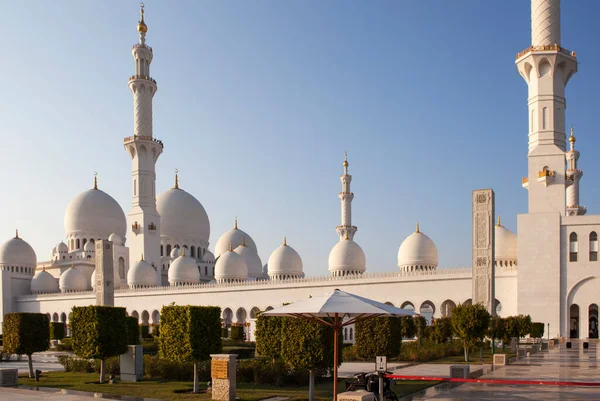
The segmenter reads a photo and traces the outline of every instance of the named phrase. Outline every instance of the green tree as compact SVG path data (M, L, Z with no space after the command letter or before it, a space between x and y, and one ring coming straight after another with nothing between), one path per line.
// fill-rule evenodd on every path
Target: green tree
M244 328L243 326L232 326L231 329L231 340L238 341L243 340Z
M413 316L413 320L415 324L415 333L418 341L419 347L422 342L422 340L427 338L427 319L424 317L419 315L417 316Z
M319 323L315 321L311 321L295 318L281 318L281 355L285 363L292 369L304 369L309 370L310 374L309 385L309 400L314 400L315 369L329 369L333 368L334 362L334 337L333 328ZM342 354L341 350L343 341L341 332L339 333L338 342L338 355Z
M497 317L491 317L487 335L491 338L492 346L492 353L495 353L495 339L503 339L505 336L505 322L503 318Z
M282 320L278 317L274 317L258 315L255 331L254 333L256 342L256 354L263 357L269 358L274 361L281 356L281 336Z
M518 315L517 317L518 337L520 338L524 337L529 334L530 334L531 331L532 321L531 317L528 315Z
M189 362L194 362L194 393L199 392L198 379L198 362L209 359L211 353L220 353L222 349L221 334L221 324L220 319L221 311L220 307L204 306L180 306L172 304L167 306L163 306L161 310L161 333L159 339L159 357L180 363Z
M133 316L126 316L126 321L127 345L140 345L140 335L138 325L138 319Z
M459 305L454 309L451 317L451 321L454 335L462 341L465 355L465 362L469 362L469 348L474 346L483 339L489 326L490 315L482 304L475 304L473 305Z
M438 344L442 343L446 343L452 336L452 325L449 317L442 317L440 318L434 319L431 333L432 337L431 339Z
M105 306L72 307L71 328L72 345L74 353L79 357L89 359L91 358L100 360L100 383L104 383L105 375L105 362L106 358L117 356L127 352L127 343L128 337L127 332L126 313L125 308Z
M34 313L8 313L4 315L3 330L3 347L6 352L19 355L24 354L28 356L29 377L33 379L34 375L32 361L32 354L36 352L41 352L49 349L50 332L49 319L46 314Z
M400 316L401 324L401 328L402 338L413 339L416 335L416 325L413 316L402 316L401 318Z
M65 324L62 322L50 322L49 325L50 335L50 339L53 340L62 340L65 336Z
M503 340L504 342L509 343L513 337L519 337L519 325L518 320L516 316L510 316L503 319L505 328L505 333Z
M381 317L377 318L358 321L355 325L355 346L357 355L362 358L373 358L380 356L394 357L400 355L402 331L400 318L395 317Z
M530 336L533 338L542 338L544 335L544 323L538 322L533 322L531 325Z

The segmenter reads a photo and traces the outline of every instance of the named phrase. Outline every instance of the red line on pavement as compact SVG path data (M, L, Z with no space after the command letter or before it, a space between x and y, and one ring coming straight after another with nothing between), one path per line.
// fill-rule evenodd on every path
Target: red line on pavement
M575 386L596 387L600 387L600 382L588 382L566 381L551 381L529 380L509 380L487 379L475 379L453 378L443 377L421 376L393 375L387 375L384 377L388 378L400 380L439 381L469 383L498 384L511 385L542 385L565 386Z

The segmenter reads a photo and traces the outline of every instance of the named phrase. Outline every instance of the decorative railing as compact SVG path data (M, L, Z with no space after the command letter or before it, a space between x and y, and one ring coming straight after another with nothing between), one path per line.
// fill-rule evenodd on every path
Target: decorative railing
M556 172L555 171L545 170L541 170L543 171L538 171L538 175L537 173L538 178L551 177L555 177Z
M154 142L158 144L162 147L164 147L163 143L162 141L151 136L147 136L135 135L133 136L125 137L124 139L124 143L127 143L136 140L146 140Z
M151 51L152 51L152 48L150 46L143 44L134 44L132 47L132 49L139 48L145 48Z
M134 75L129 78L129 81L131 81L135 79L143 79L151 82L155 84L156 86L157 82L154 79L147 75Z
M531 46L516 54L516 60L527 54L534 51L558 51L571 57L576 59L576 52L566 49L561 47L556 44L548 45Z

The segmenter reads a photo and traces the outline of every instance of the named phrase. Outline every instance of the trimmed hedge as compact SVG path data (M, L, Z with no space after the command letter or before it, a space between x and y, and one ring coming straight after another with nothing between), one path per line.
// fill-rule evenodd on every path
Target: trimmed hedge
M140 325L139 328L139 333L142 338L149 338L151 337L149 333L149 326L147 325Z
M127 345L140 345L140 338L138 326L138 319L133 316L126 316L126 325L127 341Z
M334 337L333 328L319 323L315 321L311 321L295 318L280 318L282 321L280 330L281 342L281 356L290 369L296 369L311 370L318 369L331 369L334 365ZM341 365L342 359L342 349L343 341L341 330L338 334L338 354L340 357L337 362Z
M103 359L120 355L127 352L127 334L126 315L125 308L105 306L88 306L86 307L73 307L71 321L71 329L73 349L74 353L81 358L90 359Z
M73 351L71 338L66 337L61 340L60 339L60 343L56 345L57 352L58 351Z
M223 339L228 338L229 338L229 331L227 327L222 327L221 330L221 336Z
M144 379L156 379L180 381L193 381L194 365L192 362L186 362L182 363L160 358L156 356L144 355L143 359L144 373ZM198 375L199 381L206 382L211 380L211 361L203 361L198 363Z
M542 338L544 335L544 323L538 322L532 322L531 325L530 336L533 338Z
M159 338L159 357L178 362L186 362L206 360L210 358L211 353L220 353L222 349L221 336L220 307L204 306L189 306L168 305L161 308L161 334Z
M442 317L433 320L433 326L431 326L430 339L437 343L444 343L452 338L452 326L451 322L450 317Z
M256 321L255 335L256 343L256 354L259 356L275 359L281 356L281 330L282 322L281 318L265 316L259 315Z
M231 340L236 341L238 341L243 340L244 334L244 327L242 326L232 326L231 329Z
M355 325L355 339L356 355L361 358L374 358L378 356L394 357L400 354L402 333L401 326L401 320L396 317L381 317L362 321L358 321Z
M65 324L62 322L50 322L49 325L49 331L50 339L53 340L62 340L65 336Z
M36 313L8 313L4 315L3 330L4 337L3 342L3 347L4 351L12 354L24 354L28 356L29 374L29 378L33 377L33 368L31 355L36 352L46 351L49 347L50 335L50 328L49 319L46 314Z

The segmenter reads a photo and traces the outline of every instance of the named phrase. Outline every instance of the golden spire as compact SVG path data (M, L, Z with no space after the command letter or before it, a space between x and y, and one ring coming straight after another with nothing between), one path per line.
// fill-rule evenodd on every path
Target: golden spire
M236 215L234 222L234 230L238 230L238 222L237 217Z
M96 190L98 189L97 180L97 172L94 172L94 185L93 189Z
M16 231L15 238L18 239L19 239L18 229L16 229Z
M349 164L347 160L347 151L345 151L345 156L343 164L343 165L346 170Z
M415 233L420 233L419 225L418 221L416 224L416 229Z
M242 244L240 244L244 247L246 246L245 237L244 235L242 238Z
M573 144L574 143L576 142L576 139L574 135L574 130L573 126L571 126L570 131L570 133L569 142Z
M137 28L138 32L142 33L147 33L148 28L144 21L144 7L145 7L144 3L140 3L140 20L138 23Z
M176 167L175 172L175 182L174 189L179 189L178 176L178 170Z
M229 247L229 252L232 252L233 251L232 242L230 242Z
M287 243L286 236L284 236L283 246L287 246Z
M500 215L498 215L497 220L497 225L495 226L499 227L503 226L501 224L501 220Z

